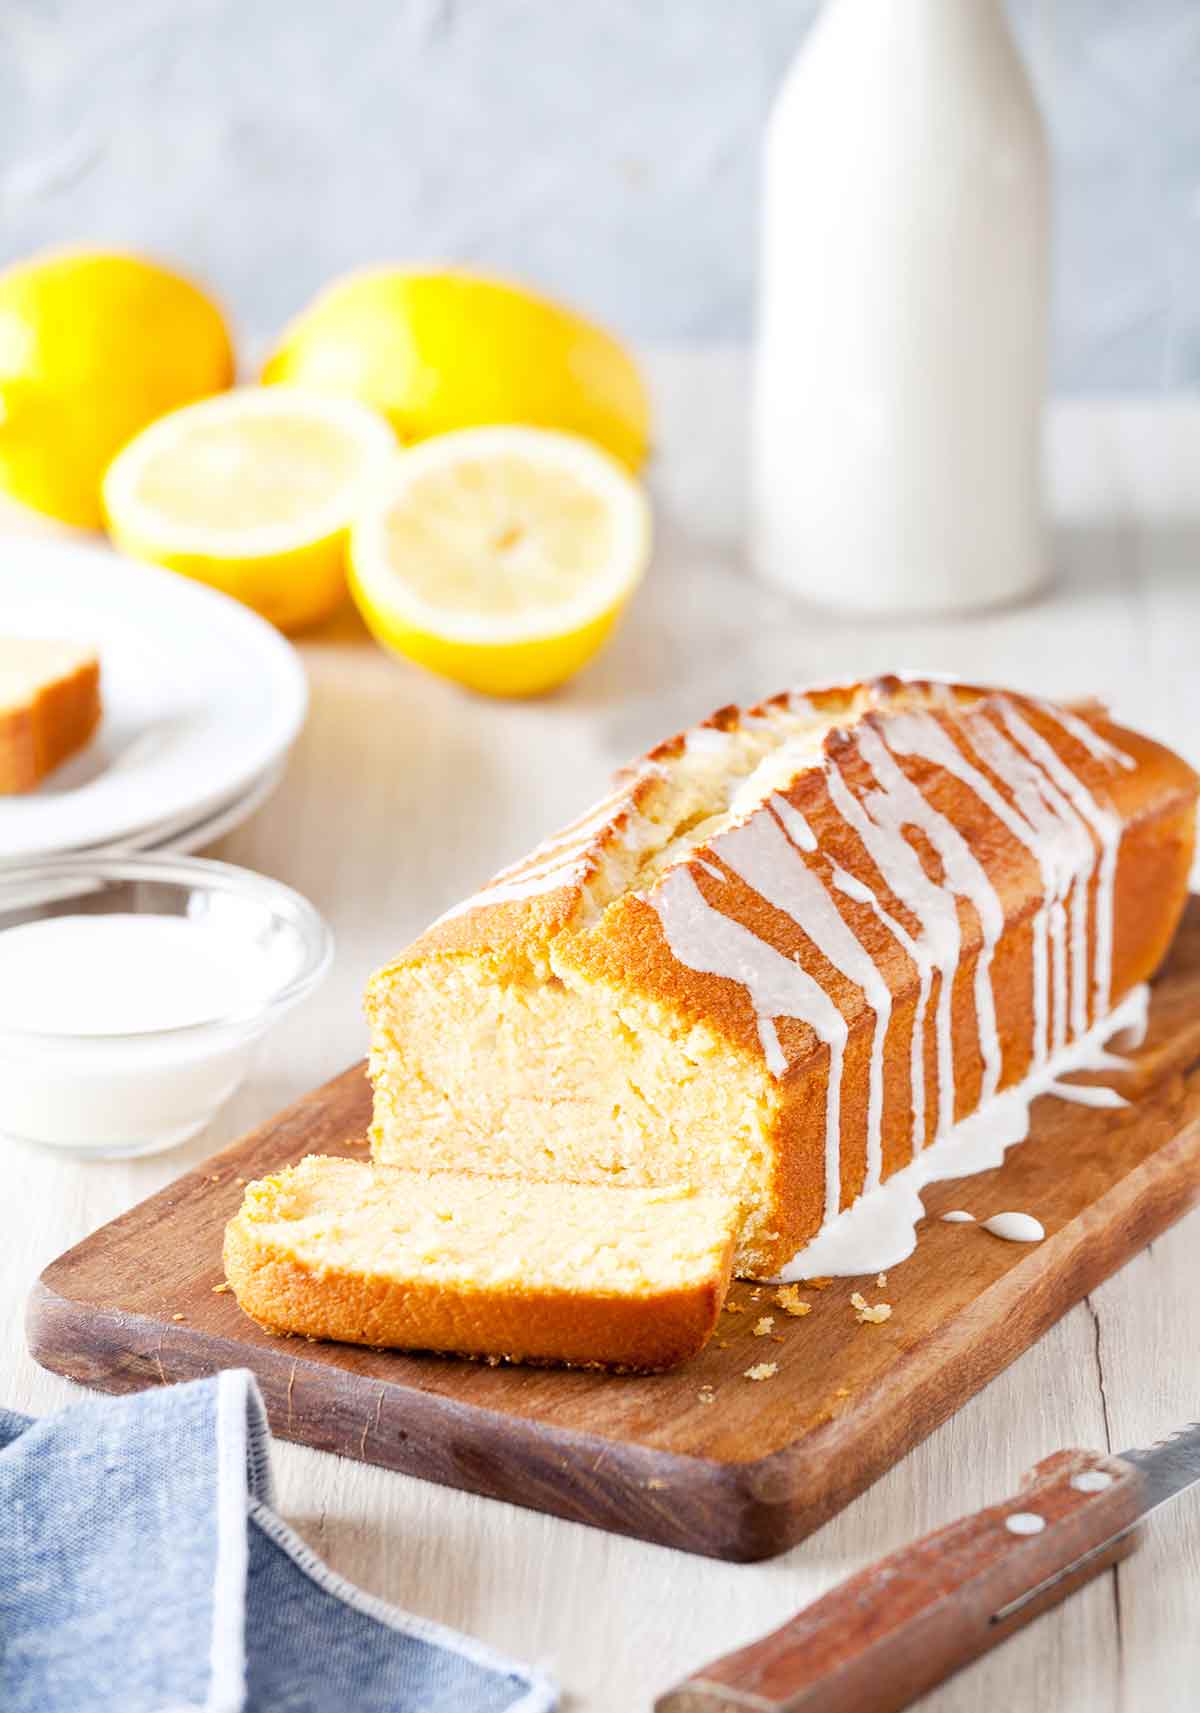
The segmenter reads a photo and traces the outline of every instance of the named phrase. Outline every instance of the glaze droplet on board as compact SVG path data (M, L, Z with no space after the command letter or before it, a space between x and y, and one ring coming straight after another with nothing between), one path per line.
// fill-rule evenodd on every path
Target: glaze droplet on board
M948 1211L941 1216L942 1221L948 1223L975 1223L975 1216L964 1210L957 1209Z
M1045 1236L1045 1230L1040 1221L1029 1214L1009 1211L997 1214L982 1222L983 1229L1006 1241L1027 1243L1041 1241Z

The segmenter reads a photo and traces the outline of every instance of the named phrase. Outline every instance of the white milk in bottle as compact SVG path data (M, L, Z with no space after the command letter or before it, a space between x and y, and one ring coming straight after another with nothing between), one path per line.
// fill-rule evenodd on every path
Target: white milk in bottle
M1031 591L1043 575L1039 444L1048 310L1048 179L1044 133L1031 86L1009 31L1001 0L827 0L774 105L766 142L761 303L752 446L752 554L762 577L812 601L843 610L895 614L959 610L1012 600Z

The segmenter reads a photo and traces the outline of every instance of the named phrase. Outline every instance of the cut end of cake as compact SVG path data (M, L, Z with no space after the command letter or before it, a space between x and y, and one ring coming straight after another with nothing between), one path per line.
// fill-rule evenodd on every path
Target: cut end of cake
M33 638L0 638L0 796L32 791L61 764L82 749L94 733L101 713L99 660L93 651L74 643Z
M698 1352L712 1332L728 1288L740 1208L734 1197L704 1194L682 1185L630 1190L598 1185L507 1180L460 1172L420 1172L312 1155L284 1172L251 1184L225 1238L226 1277L244 1311L269 1330L383 1347L646 1372L669 1368Z

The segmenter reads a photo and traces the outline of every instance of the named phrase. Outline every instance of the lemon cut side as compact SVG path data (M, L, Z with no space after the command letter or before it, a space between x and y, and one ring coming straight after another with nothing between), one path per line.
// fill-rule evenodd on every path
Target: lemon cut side
M499 696L530 695L553 688L577 672L605 642L645 570L650 552L649 508L640 488L613 457L578 437L518 426L499 426L439 435L397 455L386 481L352 530L350 554L352 593L374 635L392 651L476 690Z
M396 453L396 438L383 418L357 402L278 388L243 388L174 412L145 429L112 462L103 481L103 501L110 534L121 550L207 583L244 602L287 632L301 629L327 616L343 600L350 519Z

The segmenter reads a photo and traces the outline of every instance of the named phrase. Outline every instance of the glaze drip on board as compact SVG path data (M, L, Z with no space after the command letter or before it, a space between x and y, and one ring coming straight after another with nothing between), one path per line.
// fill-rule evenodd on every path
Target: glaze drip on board
M1070 1071L1090 1069L1112 1035L1142 1022L1148 1007L1149 989L1143 986L1130 991L1116 1009L1048 1063L999 1094L887 1179L871 1197L861 1197L829 1223L777 1275L779 1283L824 1276L857 1276L900 1264L916 1247L916 1226L926 1213L919 1192L930 1183L972 1175L1001 1165L1008 1148L1026 1139L1032 1102L1040 1095L1055 1092L1056 1079Z
M1005 1241L1021 1243L1041 1242L1045 1237L1045 1229L1039 1220L1027 1213L1016 1211L1005 1211L992 1216L982 1222L982 1229Z

